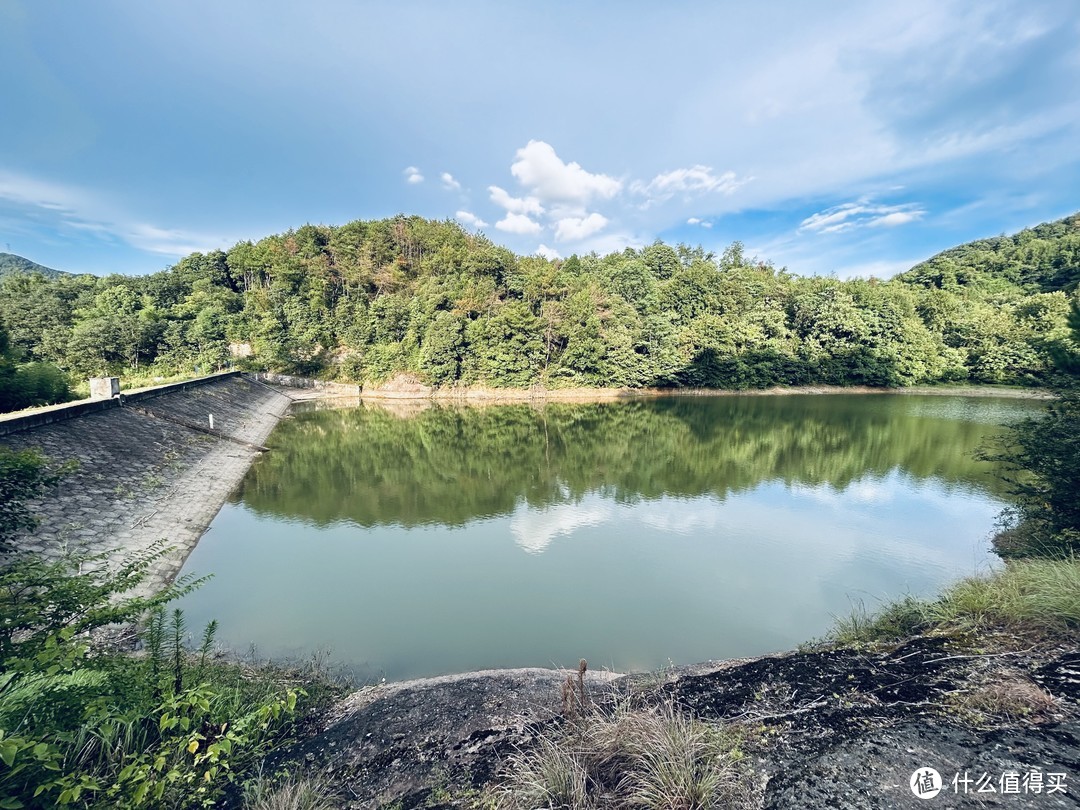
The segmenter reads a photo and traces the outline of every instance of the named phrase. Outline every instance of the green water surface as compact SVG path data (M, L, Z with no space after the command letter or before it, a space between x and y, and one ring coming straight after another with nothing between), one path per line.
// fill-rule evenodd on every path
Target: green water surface
M374 406L297 413L284 422L184 566L189 574L213 573L215 578L181 602L193 626L218 618L223 640L240 652L254 645L261 656L304 656L321 649L365 678L397 679L498 667L575 665L579 658L623 671L781 650L824 632L853 603L909 593L928 595L950 581L993 565L988 542L1005 495L991 467L972 455L1008 422L1035 412L1037 404L1022 400L881 394L865 395L670 398L612 403L411 408L407 413Z

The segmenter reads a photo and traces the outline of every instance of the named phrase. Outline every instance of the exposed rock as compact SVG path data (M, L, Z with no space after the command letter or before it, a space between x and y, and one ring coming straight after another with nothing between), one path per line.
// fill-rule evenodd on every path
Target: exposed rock
M1080 694L1080 654L1068 650L980 655L956 652L941 638L918 638L886 651L831 649L684 668L654 676L586 676L594 697L603 705L625 698L647 703L672 700L705 721L740 722L752 730L752 756L764 787L754 803L769 809L977 807L1071 808L1080 806L1080 725L1076 712ZM543 669L479 673L370 688L350 697L320 733L296 745L277 763L293 761L331 773L350 807L459 807L497 776L508 755L559 724L559 688L567 674ZM1038 715L1016 722L989 717L985 728L962 715L963 695L1007 671L1054 695ZM917 798L908 783L913 772L930 766L943 776L944 788L932 801ZM1000 793L1006 771L1022 776L1034 771L1042 774L1043 792ZM1047 792L1053 774L1063 774L1064 791ZM997 793L977 792L982 774L987 774Z
M520 669L488 671L370 687L347 698L321 733L294 746L283 759L329 772L349 800L348 807L374 808L397 802L404 808L428 806L433 796L481 787L493 779L501 760L511 751L532 741L538 732L558 716L560 687L567 674L555 670ZM590 673L587 679L592 686L611 680L615 675Z

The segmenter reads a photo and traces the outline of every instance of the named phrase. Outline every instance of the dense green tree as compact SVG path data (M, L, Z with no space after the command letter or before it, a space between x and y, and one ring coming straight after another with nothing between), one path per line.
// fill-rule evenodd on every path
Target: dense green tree
M1004 515L1006 528L995 540L996 549L1005 556L1068 556L1080 553L1080 402L1080 307L1074 302L1069 318L1070 336L1059 344L1055 357L1061 375L1056 386L1057 398L1048 403L1042 417L1023 421L1010 430L1004 448L994 458L1005 463L1012 473L1008 479L1017 504Z
M67 401L72 398L69 378L63 371L54 365L44 362L18 363L16 351L12 348L5 325L0 320L0 412L9 411Z
M540 367L544 352L541 321L525 302L507 302L492 315L481 317L471 322L465 330L471 354L464 365L463 376L467 382L481 383L495 381L507 386L526 387L536 380L536 371Z
M680 265L678 253L671 247L658 240L641 252L641 259L652 275L659 280L664 280L671 277L678 269Z
M1020 291L1030 292L1075 291L1080 283L1080 213L1063 219L1023 230L1014 235L980 240L949 249L931 258L898 277L902 282L953 290L966 288L974 294L983 296Z
M444 385L451 384L459 379L464 345L464 321L460 316L445 310L437 313L426 330L421 350L421 371L431 385Z
M75 311L90 306L99 280L89 275L74 276L62 275L52 278L39 274L17 274L4 278L0 285L0 319L8 324L13 351L24 361L47 361L67 367L68 341L72 331Z
M153 374L224 368L238 355L251 367L379 382L405 372L437 385L671 385L742 388L783 384L900 385L954 381L1043 384L1056 373L1050 360L1063 337L1070 298L1075 298L1080 220L1074 218L947 251L889 282L797 277L750 256L735 242L719 258L699 247L658 243L607 255L575 255L564 261L518 256L451 222L400 216L338 227L310 225L221 251L191 254L166 271L143 277L44 276L18 273L0 280L0 316L8 325L13 363L51 362L79 376L130 369Z
M156 357L158 342L165 332L165 324L151 297L141 295L137 285L125 282L121 277L111 277L103 280L90 306L76 312L77 320L69 340L68 361L74 370L84 375L105 373L111 369L125 366L134 369Z

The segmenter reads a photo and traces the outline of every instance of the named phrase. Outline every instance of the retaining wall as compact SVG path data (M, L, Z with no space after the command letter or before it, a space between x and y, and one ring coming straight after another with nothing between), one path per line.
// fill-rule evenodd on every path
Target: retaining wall
M309 389L328 395L336 396L337 395L353 397L361 395L362 386L355 384L347 384L302 377L264 372L259 372L248 375L254 380L296 389Z
M105 555L106 564L116 565L164 540L172 550L152 567L146 590L153 590L172 580L230 493L242 479L270 432L293 401L284 393L233 372L129 393L112 399L68 404L0 420L0 444L15 450L37 449L56 462L74 460L78 466L47 496L30 504L41 525L17 540L17 548L56 558L69 550Z
M209 385L214 385L224 380L239 377L241 372L231 371L186 381L158 386L121 393L118 397L82 400L50 406L13 414L0 415L0 436L97 412L110 410L121 407L126 403L132 404Z

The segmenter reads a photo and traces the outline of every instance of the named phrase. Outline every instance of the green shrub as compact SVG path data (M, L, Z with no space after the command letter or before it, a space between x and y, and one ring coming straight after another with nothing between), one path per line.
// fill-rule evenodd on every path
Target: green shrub
M0 573L0 796L5 797L0 807L208 807L257 762L286 727L305 693L271 671L255 671L212 659L213 624L204 632L201 647L192 653L185 645L186 629L181 611L165 612L165 604L199 583L183 581L149 598L127 596L165 549L158 548L139 556L116 572L77 573L79 563L102 562L91 557L52 563L28 556L15 558ZM135 656L91 644L90 632L147 616L144 655Z
M13 411L31 407L53 404L68 401L74 397L68 375L55 365L43 362L36 362L20 365L0 362L0 412Z

